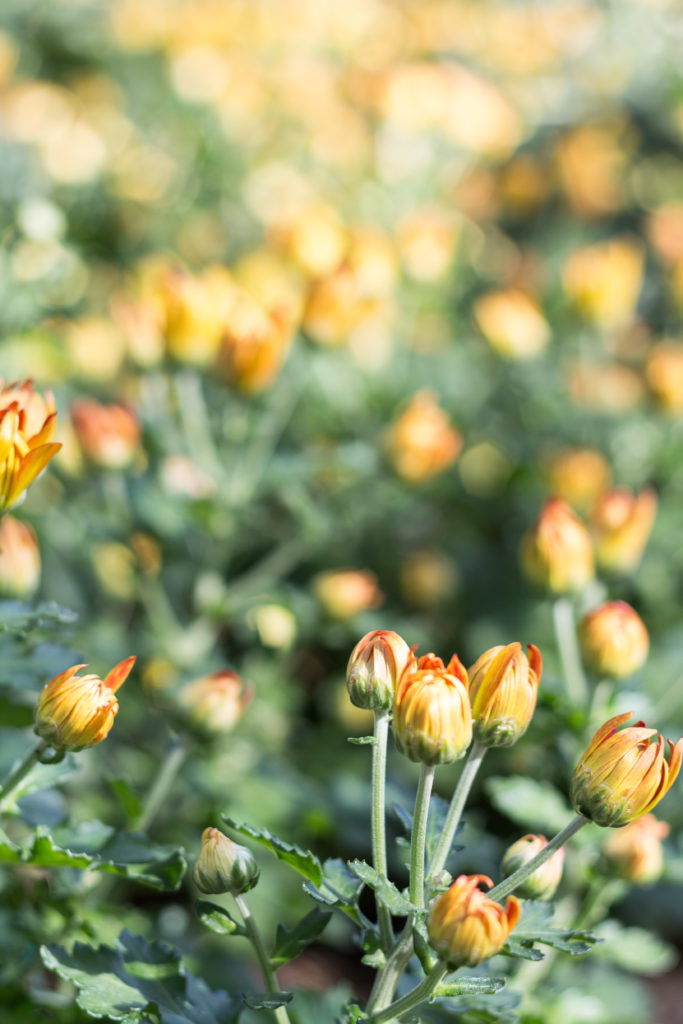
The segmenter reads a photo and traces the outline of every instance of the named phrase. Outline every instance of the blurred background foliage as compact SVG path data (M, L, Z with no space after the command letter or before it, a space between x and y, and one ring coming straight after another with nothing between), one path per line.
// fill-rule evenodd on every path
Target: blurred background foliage
M57 603L77 616L49 615L37 631L0 635L4 763L21 748L36 692L49 677L77 660L101 669L134 652L140 657L107 745L80 755L78 772L66 787L70 818L130 828L175 736L187 734L189 712L175 703L182 684L227 668L253 686L253 699L232 731L189 741L184 765L150 829L155 840L197 852L201 830L224 812L330 855L368 856L369 753L344 739L372 728L346 697L343 671L352 646L370 628L395 629L411 644L471 663L487 647L517 639L539 645L546 660L538 710L529 732L514 749L489 755L468 814L458 867L497 874L500 853L521 827L553 831L537 814L541 794L506 790L499 777L530 776L563 791L584 735L561 678L550 602L523 581L518 566L519 543L548 494L561 494L587 519L607 488L655 489L660 503L646 551L625 571L603 571L577 602L582 609L607 598L629 600L648 626L652 649L646 667L611 696L614 711L632 710L675 739L683 726L682 508L683 490L683 27L677 0L502 2L492 0L58 0L4 0L0 14L0 356L5 380L30 377L56 394L62 451L15 514L37 534L42 568L38 584L34 558L5 568L7 597ZM68 906L59 871L26 882L35 905L18 920L22 963L0 975L14 1019L72 1020L75 1012L38 965L36 940L93 937L111 942L121 927L171 941L215 985L238 984L244 950L208 940L193 919L191 883L170 897L115 880L103 905ZM615 970L665 970L676 955L655 939L619 965L604 949L592 961L561 959L524 1007L526 1021L638 1022L653 1019L645 993ZM663 882L631 892L618 916L682 943L683 811L673 796L662 811L671 825ZM335 921L291 983L319 990L347 977L363 990L345 928ZM273 861L253 897L267 930L307 909L298 883ZM392 753L390 800L410 806L416 772ZM54 825L67 817L66 802L54 792L34 818ZM594 829L573 856L579 879L601 838ZM444 768L435 785L449 797L456 770ZM11 868L2 880L11 907Z

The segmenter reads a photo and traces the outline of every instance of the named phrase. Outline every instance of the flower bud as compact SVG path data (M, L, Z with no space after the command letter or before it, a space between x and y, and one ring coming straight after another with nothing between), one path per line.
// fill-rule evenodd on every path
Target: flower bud
M342 569L323 572L316 575L313 584L315 594L326 613L332 618L343 621L352 618L359 613L376 607L382 603L383 595L379 589L375 575L367 571L352 569Z
M379 630L366 634L353 649L347 667L347 686L351 702L358 707L375 710L390 710L393 704L397 682L411 655L408 645L396 632L384 630Z
M657 509L657 496L652 488L646 488L637 496L626 489L619 488L607 491L598 498L592 510L590 524L595 540L597 560L603 569L629 572L639 564L652 529Z
M635 726L619 729L631 716L630 712L609 719L596 733L577 765L571 784L571 800L576 811L603 827L617 827L635 820L653 809L666 793L678 775L683 757L683 738L674 745L668 740L669 758L665 758L663 737L639 721ZM657 740L650 742L656 734Z
M586 318L605 330L615 329L627 325L633 317L642 283L643 267L643 249L635 239L627 236L620 238L613 238L577 249L568 258L563 273L564 288L568 296Z
M428 925L429 942L442 960L452 967L475 966L499 952L519 919L521 912L521 905L515 896L508 896L505 908L488 897L478 887L481 882L489 888L493 885L491 879L483 875L460 875L446 892L436 899L431 910Z
M564 849L559 849L515 890L521 898L548 900L552 898L561 880L564 860ZM527 834L509 847L504 855L501 866L504 877L511 875L530 861L547 845L548 841L543 835Z
M621 600L607 603L588 613L581 619L578 630L581 649L584 660L589 669L600 677L624 678L633 674L645 663L649 648L649 637L646 627L634 609Z
M71 410L71 416L78 439L85 456L96 466L107 469L122 469L130 465L140 449L140 425L134 412L125 405L117 403L106 405L90 399L80 399L73 403Z
M20 500L29 484L34 480L60 448L60 444L50 442L54 432L56 417L54 400L51 392L46 392L45 398L33 390L33 383L29 380L3 387L0 379L0 510L10 508Z
M474 315L480 329L493 349L503 357L519 360L529 359L540 355L547 346L550 338L550 328L537 303L523 292L513 288L487 292L474 303Z
M256 885L260 872L252 853L246 848L235 843L217 829L210 827L203 830L200 852L193 871L194 881L201 892L207 894L231 894L236 896L246 892Z
M397 684L394 712L393 729L397 749L412 760L429 765L450 763L462 757L470 745L472 737L472 717L466 670L454 653L446 668L442 659L431 653L416 659L413 654L402 673Z
M31 597L37 589L40 581L41 566L40 553L35 533L29 524L18 520L8 514L0 523L0 596L5 597L23 599Z
M219 358L220 366L229 380L241 391L248 394L260 393L273 383L282 366L290 346L291 332L284 317L277 312L270 312L261 307L247 292L235 286L224 330Z
M191 726L204 736L212 737L231 731L239 720L253 697L253 688L245 685L241 678L236 672L229 670L221 670L200 678L183 686L180 691L178 698L179 707L186 713Z
M587 530L569 506L559 498L551 498L543 505L539 517L523 539L520 552L522 570L532 583L548 589L552 594L562 594L581 589L594 578L594 560L591 540Z
M683 345L674 343L663 343L656 346L651 352L647 362L646 371L647 381L659 404L666 412L676 415L683 413Z
M624 828L610 834L603 848L603 853L608 865L616 875L636 885L655 881L660 877L663 864L662 840L669 834L669 826L651 814L646 815L628 824Z
M125 681L136 659L133 655L115 666L102 681L95 673L79 677L78 670L88 666L82 665L72 666L46 684L39 697L36 712L35 732L52 746L58 749L75 751L100 743L110 731L119 706L114 693Z
M458 430L453 427L446 412L438 405L435 395L430 390L421 390L414 395L407 407L390 428L387 440L388 457L398 475L408 483L419 483L436 475L451 466L456 460L462 447L462 437Z
M550 458L547 473L552 492L576 508L584 509L592 505L598 494L606 488L610 481L610 467L605 457L599 451L586 448L560 450Z
M539 650L533 645L528 645L529 657L524 653L519 641L505 646L497 646L482 654L468 672L469 677L475 740L487 747L510 746L524 733L534 712L542 668L542 659Z

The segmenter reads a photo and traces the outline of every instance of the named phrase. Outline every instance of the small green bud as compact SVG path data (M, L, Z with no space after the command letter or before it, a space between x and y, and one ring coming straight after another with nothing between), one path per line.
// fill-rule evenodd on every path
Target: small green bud
M238 895L246 892L256 884L260 873L254 857L248 849L235 843L217 829L211 827L204 829L199 856L194 868L193 875L196 885L203 894L227 894Z
M521 898L548 900L552 898L560 882L563 870L564 852L561 848L555 853L519 886L514 890ZM542 835L527 834L508 848L503 858L501 866L503 875L507 877L528 863L547 846L548 840Z

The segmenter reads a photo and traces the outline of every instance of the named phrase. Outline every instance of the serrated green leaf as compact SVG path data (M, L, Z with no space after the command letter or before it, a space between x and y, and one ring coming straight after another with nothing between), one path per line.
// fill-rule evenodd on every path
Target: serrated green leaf
M0 632L6 632L26 634L34 630L52 626L71 625L77 621L78 615L73 611L63 607L52 601L42 603L35 607L32 607L17 601L1 601L0 606Z
M339 908L358 924L364 920L358 908L358 897L363 883L348 868L345 861L340 858L330 858L323 863L323 880L319 887L314 886L309 882L304 883L303 888L313 899L324 905Z
M486 780L485 787L487 794L495 807L509 819L534 831L550 834L559 831L567 825L574 815L564 798L550 783L537 781L525 776L512 776L508 777L493 777Z
M573 955L579 955L589 952L594 945L601 940L589 931L553 928L551 924L553 909L547 904L528 900L524 905L521 921L515 928L504 947L502 952L507 955L527 959L538 960L543 958L543 954L532 947L536 942Z
M238 935L242 936L247 934L246 930L243 925L235 921L226 909L209 901L200 900L194 905L197 915L202 924L214 933L222 935Z
M274 1010L281 1006L285 1005L291 1001L293 997L293 993L289 992L276 992L274 993L243 993L242 998L245 1005L251 1009L256 1010Z
M332 915L330 911L323 911L316 907L296 924L291 930L278 923L275 944L270 957L271 962L275 966L286 963L298 956L306 947L319 938Z
M229 817L223 814L223 819L229 827L264 846L273 852L277 858L288 864L316 886L320 886L323 877L321 864L319 860L311 851L305 850L294 844L289 843L275 836L266 829L258 829L248 824L239 824Z
M188 974L175 951L162 943L151 943L124 930L113 948L104 946L90 947L77 942L71 954L59 946L41 946L41 956L46 967L77 987L77 1004L91 1016L119 1021L149 1020L151 1014L158 1014L162 1024L236 1024L242 1000L234 1000L224 992L213 992L200 980Z
M407 916L415 912L415 908L409 900L403 896L394 884L380 875L376 870L361 859L348 862L349 869L366 885L373 889L378 899L394 914L401 916Z
M503 977L468 977L457 980L440 983L434 993L433 998L446 997L453 997L474 994L495 994L503 989L507 983L507 979Z

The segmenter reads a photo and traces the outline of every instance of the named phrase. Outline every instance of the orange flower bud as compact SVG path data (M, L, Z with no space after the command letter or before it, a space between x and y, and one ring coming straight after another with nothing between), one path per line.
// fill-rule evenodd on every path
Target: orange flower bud
M18 502L28 486L38 475L60 448L61 444L49 442L54 432L56 416L54 400L51 392L46 392L45 397L34 391L32 381L28 380L3 387L0 379L0 475L0 510L9 508Z
M232 730L253 698L253 688L245 684L236 672L229 670L221 670L186 684L181 688L178 698L179 707L187 714L190 724L205 736L215 736Z
M207 894L227 894L238 895L246 892L256 885L260 872L252 853L246 848L235 843L217 829L209 827L203 831L200 852L193 871L194 881L201 892Z
M596 675L623 678L635 673L645 662L649 648L649 637L646 627L634 609L621 600L607 603L585 615L579 623L579 638L583 657L587 665Z
M480 329L491 346L497 353L504 357L521 360L533 358L544 351L550 338L550 328L537 303L522 291L512 288L486 293L475 302L473 312Z
M472 740L472 717L466 669L454 653L447 667L435 654L427 654L418 659L412 654L398 681L394 709L393 729L397 749L412 760L429 765L451 763L464 755Z
M480 656L469 671L470 696L474 721L474 736L476 741L488 747L512 745L526 730L534 712L542 668L542 659L539 650L533 645L528 645L529 658L518 641L505 646L495 646Z
M40 581L41 566L40 553L35 533L28 523L22 522L6 514L0 523L0 596L14 598L27 598L33 595L37 589Z
M219 361L228 379L241 391L250 394L259 393L272 384L280 370L288 351L291 340L291 332L284 317L280 316L278 312L270 313L260 306L245 290L235 287L225 325Z
M561 880L564 860L564 849L559 849L515 890L521 898L548 900L552 898ZM511 875L530 861L547 845L548 841L544 835L527 834L509 846L503 857L501 868L505 877Z
M114 694L126 679L136 659L133 655L115 666L102 681L96 674L77 675L78 670L88 666L78 665L71 667L51 680L42 690L37 703L35 732L55 748L69 750L78 750L100 743L109 733L119 706Z
M472 967L493 956L500 951L519 919L521 912L521 905L515 896L508 896L505 908L488 897L478 887L481 882L489 888L493 885L491 879L483 875L461 875L452 884L433 904L428 923L429 941L441 959L453 967L467 966Z
M635 568L641 559L652 529L657 509L657 497L653 488L646 488L637 496L626 489L619 488L607 491L600 496L593 507L590 524L595 540L597 560L600 566L608 570L629 571Z
M665 758L663 737L640 722L631 727L619 729L631 716L630 712L609 719L596 733L577 765L571 785L571 798L576 811L603 827L618 827L639 818L651 810L662 799L677 777L683 758L683 738L674 745L668 740L669 760ZM650 742L657 735L656 742Z
M139 451L140 443L140 425L134 412L125 405L117 403L106 405L91 399L80 399L73 403L71 410L72 421L80 444L87 458L96 466L108 469L121 469L129 466Z
M672 343L662 343L654 348L647 361L646 372L647 381L659 404L666 411L675 414L681 414L683 410L683 345Z
M347 686L351 702L358 707L376 710L389 710L393 704L397 682L411 655L408 645L396 632L384 630L378 630L366 634L353 649L347 667Z
M350 619L359 613L376 607L382 603L383 597L373 573L354 569L330 570L319 574L314 579L313 586L315 594L326 613L335 619L344 620Z
M521 564L524 573L533 583L546 588L556 595L583 588L594 576L594 561L591 539L585 527L568 505L559 498L551 498L543 505L539 517L523 539L520 552Z
M603 848L603 853L608 864L617 875L635 884L641 884L657 880L661 874L663 863L662 841L669 833L669 826L651 814L647 814L617 831L610 834Z
M600 492L606 488L610 481L610 469L606 458L598 451L586 448L562 450L551 458L548 468L548 477L553 492L575 507L583 509L591 505Z
M387 452L394 469L401 478L410 483L419 483L445 470L456 461L463 443L461 435L451 424L445 411L439 407L434 394L428 390L421 390L414 395L409 404L390 429L387 440Z

